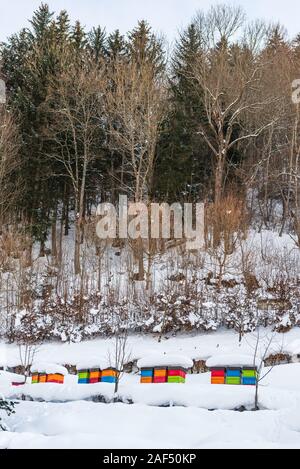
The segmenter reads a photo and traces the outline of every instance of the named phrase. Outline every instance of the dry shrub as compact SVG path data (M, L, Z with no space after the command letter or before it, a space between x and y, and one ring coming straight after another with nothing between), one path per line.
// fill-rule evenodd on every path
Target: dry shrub
M221 199L219 202L211 204L206 207L205 226L205 239L206 247L218 247L223 240L225 249L228 254L234 253L234 251L237 238L236 235L242 233L245 239L249 222L245 201L239 198L234 195L230 194Z

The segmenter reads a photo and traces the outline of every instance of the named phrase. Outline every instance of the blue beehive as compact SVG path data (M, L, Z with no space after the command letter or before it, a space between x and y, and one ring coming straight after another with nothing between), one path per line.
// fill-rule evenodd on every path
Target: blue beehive
M256 378L247 377L243 377L242 380L242 384L245 385L250 385L255 386L257 381Z
M115 383L116 381L116 377L112 376L102 376L101 381L102 382L111 383Z
M142 369L141 372L141 376L144 377L152 377L153 375L153 369Z
M241 377L241 370L239 369L235 369L227 368L226 372L226 376L229 377Z

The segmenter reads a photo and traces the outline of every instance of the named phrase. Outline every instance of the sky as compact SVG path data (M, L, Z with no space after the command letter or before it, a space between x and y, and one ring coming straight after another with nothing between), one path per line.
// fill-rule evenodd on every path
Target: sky
M147 19L156 33L164 33L169 42L173 42L179 30L187 25L198 9L206 10L213 4L223 3L236 4L244 7L249 19L262 18L272 22L281 22L288 30L290 37L294 37L300 30L300 0L190 0L46 0L52 10L58 12L64 8L68 11L72 20L80 19L87 29L100 25L110 32L118 28L124 33L133 28L139 19ZM42 0L0 0L0 41L4 41L11 34L18 31L23 27L28 25L28 21L31 17L33 12L40 4Z

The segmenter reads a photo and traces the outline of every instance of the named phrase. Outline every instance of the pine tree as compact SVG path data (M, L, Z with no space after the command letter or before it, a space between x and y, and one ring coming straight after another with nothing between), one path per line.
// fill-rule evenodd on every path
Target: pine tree
M157 73L160 73L165 67L165 59L163 49L162 40L156 37L148 23L143 20L138 22L137 27L132 30L128 35L127 47L128 55L138 66L146 63L154 65Z
M97 27L92 29L88 35L88 49L95 62L98 62L100 58L106 57L105 56L107 52L107 47L106 45L107 41L105 29L103 29L99 26Z
M275 24L270 31L268 40L267 41L266 49L266 53L270 55L274 55L287 49L286 34L285 30L284 29L280 24Z
M300 32L295 38L292 43L293 51L295 59L299 62L298 63L299 65L300 55Z
M4 411L8 416L15 413L14 406L15 408L15 406L14 402L5 400L0 397L0 411ZM9 430L8 429L7 426L0 416L0 430L5 431Z
M118 58L124 56L124 55L126 51L126 47L124 37L121 35L119 30L118 29L109 35L107 42L107 54L109 58L109 59L114 61Z
M81 25L80 21L76 21L75 25L72 29L71 36L70 34L71 41L74 47L77 52L82 52L87 44L88 41L87 36L82 26Z
M206 148L198 134L199 122L204 119L202 99L198 92L197 85L193 78L193 66L195 59L201 52L201 41L196 26L192 23L181 35L176 44L172 61L172 77L170 83L171 92L170 101L170 111L159 147L159 156L157 164L157 180L156 189L162 198L163 194L170 198L174 199L188 195L193 198L198 196L202 187L202 192L207 183L207 178L210 171L210 162Z
M21 213L25 215L30 226L31 234L44 245L47 234L49 213L56 204L61 190L59 181L54 176L53 161L47 156L51 153L46 136L48 115L49 111L46 104L49 90L53 85L60 70L61 65L65 60L65 44L68 39L68 18L65 12L62 12L56 21L46 5L41 5L39 9L35 12L31 21L32 30L24 29L20 34L12 36L2 49L3 61L3 71L7 80L9 97L9 102L19 117L22 140L22 162L21 174L23 182L24 195L18 208Z
M66 10L62 10L58 16L56 20L57 38L58 42L64 42L68 39L70 32L70 20L68 14Z
M30 20L30 22L33 28L33 34L37 40L39 40L44 36L42 35L47 34L49 27L50 23L51 23L54 13L49 10L49 6L46 4L42 3L38 9L38 10L34 12L32 20Z

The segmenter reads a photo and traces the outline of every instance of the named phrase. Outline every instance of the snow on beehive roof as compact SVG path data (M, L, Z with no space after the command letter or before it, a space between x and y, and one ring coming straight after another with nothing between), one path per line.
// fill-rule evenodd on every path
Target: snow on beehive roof
M99 368L102 370L110 367L111 366L108 359L106 359L100 358L96 356L91 356L93 357L86 357L77 362L76 367L77 370L84 370L88 369Z
M206 361L206 365L208 368L217 367L240 367L244 366L247 367L258 366L259 362L258 358L255 359L253 355L231 354L218 354L211 357Z
M169 354L160 354L156 353L158 354L153 354L145 357L138 360L137 365L140 368L154 367L163 366L177 366L185 368L190 368L194 365L192 359L188 357L183 355Z
M51 363L39 362L35 362L31 367L31 373L38 373L55 374L68 375L68 370L64 367L60 365Z

